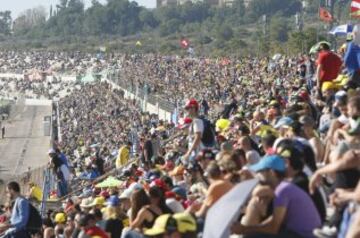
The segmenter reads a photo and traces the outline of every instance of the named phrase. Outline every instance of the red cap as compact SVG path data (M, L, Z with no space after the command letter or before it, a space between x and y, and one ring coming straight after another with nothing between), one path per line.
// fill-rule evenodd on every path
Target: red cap
M163 180L159 179L155 179L155 180L151 182L150 187L156 186L163 190L163 191L167 191L167 189L168 191L167 186Z
M199 107L199 104L197 100L195 99L189 99L186 104L185 107L186 109L191 107L195 107L198 111Z
M303 90L299 93L299 97L303 99L304 101L308 101L309 99L309 95L307 91Z

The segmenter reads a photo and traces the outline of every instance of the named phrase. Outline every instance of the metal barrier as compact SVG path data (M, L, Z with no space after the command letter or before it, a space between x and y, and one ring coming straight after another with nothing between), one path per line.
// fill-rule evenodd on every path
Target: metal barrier
M116 72L118 73L112 73L108 74L108 79L110 80L119 86L136 95L143 100L146 99L148 103L155 105L158 104L161 109L170 113L173 113L176 107L176 104L156 95L152 95L148 93L150 92L145 88L147 87L141 88L136 86L130 81L126 80L122 78L121 72Z

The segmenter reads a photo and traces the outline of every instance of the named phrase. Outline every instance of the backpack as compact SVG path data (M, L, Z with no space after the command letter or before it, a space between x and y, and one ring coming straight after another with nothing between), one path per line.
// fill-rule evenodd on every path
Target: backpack
M202 136L201 141L205 147L211 147L215 146L216 142L215 138L215 134L213 126L211 122L207 119L203 117L198 118L201 119L203 123L204 128Z
M40 214L36 208L29 202L29 219L26 226L26 229L30 235L32 235L36 234L41 231L42 227L42 218L40 215Z

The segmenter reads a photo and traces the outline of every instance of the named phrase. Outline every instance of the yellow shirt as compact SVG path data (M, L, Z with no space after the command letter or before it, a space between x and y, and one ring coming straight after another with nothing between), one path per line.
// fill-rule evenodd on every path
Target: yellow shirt
M39 202L43 201L42 200L43 194L41 188L37 186L33 186L32 188L31 186L31 192L30 196L35 199Z
M128 150L127 146L123 146L119 149L118 156L115 163L116 167L116 168L120 168L127 164L127 163L129 160L129 148Z

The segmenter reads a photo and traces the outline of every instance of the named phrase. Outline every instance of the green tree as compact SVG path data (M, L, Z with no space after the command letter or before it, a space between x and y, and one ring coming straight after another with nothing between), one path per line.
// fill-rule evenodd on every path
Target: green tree
M230 40L233 36L234 33L232 28L228 25L220 25L217 29L217 37L222 40L226 41Z
M147 9L143 9L140 11L139 18L143 25L153 28L156 28L159 24L159 23L154 14L154 12Z
M11 33L11 21L12 23L11 12L9 11L1 11L0 14L0 34L6 35L10 35Z
M281 42L286 42L288 38L288 33L290 29L289 25L285 18L277 17L273 17L270 22L270 38L272 41Z

